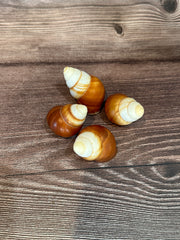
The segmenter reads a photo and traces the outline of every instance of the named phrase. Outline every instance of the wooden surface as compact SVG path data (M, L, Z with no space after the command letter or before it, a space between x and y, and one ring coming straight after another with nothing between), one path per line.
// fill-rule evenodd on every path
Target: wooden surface
M20 1L0 0L0 82L1 86L0 99L0 209L0 239L17 240L37 239L50 240L60 239L113 240L180 240L180 80L180 20L179 16L180 6L178 1L157 0L87 1ZM45 118L50 108L58 104L75 103L66 86L63 76L63 69L67 64L85 71L100 78L106 88L106 97L114 93L121 92L139 101L145 107L145 114L142 119L126 127L118 127L108 121L103 110L95 116L88 116L84 125L99 124L107 127L115 136L118 152L114 159L106 163L86 162L75 155L72 150L75 137L65 139L55 136L48 127Z
M82 62L89 62L143 60L172 60L180 58L180 4L169 4L178 1L170 0L121 0L103 0L97 1L93 0L49 1L45 0L31 1L0 0L0 7L1 11L0 18L0 29L1 33L0 42L0 52L1 54L0 63L35 62L68 62L73 63Z

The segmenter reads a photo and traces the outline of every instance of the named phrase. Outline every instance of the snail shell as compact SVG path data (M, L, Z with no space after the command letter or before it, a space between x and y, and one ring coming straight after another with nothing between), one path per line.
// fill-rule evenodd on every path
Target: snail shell
M108 97L105 104L105 111L106 115L111 122L114 123L118 125L127 125L139 119L143 116L144 112L144 110L143 106L134 99L122 94L115 94Z
M77 101L79 103L87 106L89 115L90 114L94 114L98 113L101 109L105 96L105 91L104 86L100 80L97 77L91 76L87 73L78 69L70 67L65 67L64 70L64 77L67 85L70 91L70 93Z
M79 156L86 160L90 161L95 160L99 162L105 162L111 160L116 154L116 144L115 139L112 133L106 128L102 126L98 125L92 125L86 127L80 132L75 141L73 147L74 152Z
M68 105L60 106L56 106L54 107L48 112L47 117L47 121L49 126L54 133L60 136L65 137L70 137L78 133L80 130L85 120L87 113L87 107L83 105L79 104L66 104Z

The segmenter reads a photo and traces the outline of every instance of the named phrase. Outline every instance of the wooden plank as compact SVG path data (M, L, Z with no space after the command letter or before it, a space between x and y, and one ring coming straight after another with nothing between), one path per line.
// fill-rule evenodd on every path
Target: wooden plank
M180 116L179 112L180 92L180 86L179 77L180 73L179 62L147 62L149 63L127 64L116 63L102 64L80 64L72 65L100 78L105 85L107 96L119 92L123 93L138 100L145 107L145 114L142 119L126 127L119 127L109 122L106 117L104 111L94 116L88 116L84 125L99 124L107 127L114 134L117 144L118 152L115 158L111 162L100 164L93 162L87 162L82 160L74 154L72 148L75 138L65 139L55 136L47 126L45 119L48 111L54 106L60 104L75 103L75 101L70 95L65 83L63 76L63 69L65 65L54 64L2 66L0 69L0 74L1 90L0 94L1 102L0 117L1 161L0 176L8 175L44 172L54 170L78 169L99 167L122 166L147 165L159 164L176 162L180 161L179 143L180 139Z
M180 6L177 1L169 2L171 1L139 0L118 1L116 0L96 1L92 0L84 1L80 0L72 1L18 1L13 0L9 1L0 1L0 63L35 62L68 62L72 63L81 62L119 61L150 60L174 60L180 59Z
M176 240L180 239L180 233L179 229L180 221L180 179L179 170L176 165L145 167L108 169L93 169L78 171L66 172L50 172L45 174L24 176L17 176L0 179L0 210L3 221L0 222L0 235L1 239L17 239L21 240L30 239L96 239L100 240L109 239L129 240L134 239L141 239L145 240L154 239L159 240L163 239L172 240ZM170 171L175 168L177 171Z

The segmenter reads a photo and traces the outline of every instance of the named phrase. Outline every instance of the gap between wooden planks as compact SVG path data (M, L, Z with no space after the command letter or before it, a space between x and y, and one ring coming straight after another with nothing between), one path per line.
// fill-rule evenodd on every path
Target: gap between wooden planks
M6 178L0 178L0 205L1 215L3 219L0 223L0 237L3 239L9 239L13 240L20 239L44 239L48 240L57 239L96 239L100 240L109 239L141 239L145 240L154 239L158 239L179 240L180 235L179 228L180 217L179 212L180 208L179 203L180 198L179 191L179 182L180 178L177 167L172 165L162 165L160 166L151 166L123 168L90 169L68 172L51 172L40 175L31 175L17 176Z

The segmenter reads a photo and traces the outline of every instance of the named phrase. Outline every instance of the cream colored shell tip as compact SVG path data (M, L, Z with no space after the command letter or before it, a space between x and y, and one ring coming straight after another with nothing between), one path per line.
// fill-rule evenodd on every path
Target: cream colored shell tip
M85 105L79 104L67 104L63 106L61 105L53 107L48 113L47 116L47 121L49 126L54 133L62 137L70 137L78 133L80 130L86 118L87 114L87 108Z
M78 121L83 123L84 122L87 115L87 107L85 105L79 104L72 104L70 108L71 112L75 119L80 120Z
M76 154L83 158L86 158L86 160L92 160L96 159L99 154L100 148L101 148L101 144L100 140L94 133L90 132L87 131L87 132L82 133L77 137L75 142L73 146L73 149Z
M127 122L132 122L136 121L141 118L144 114L144 109L142 105L134 99L132 98L125 98L121 103L119 107L119 112L122 118Z
M134 99L122 94L115 94L110 96L109 96L105 104L105 111L106 115L110 121L118 125L126 125L131 124L131 123L136 121L141 118L144 114L144 109L142 105Z
M105 96L105 89L103 84L100 79L85 72L75 68L71 67L65 67L64 70L64 76L66 84L69 89L71 96L76 99L79 104L82 104L87 106L88 110L88 114L95 114L99 112L100 112L101 108L102 108Z
M70 91L70 93L75 99L79 99L80 97L84 95L84 94L87 90L91 81L91 78L89 74L85 72L75 68L69 67L65 67L64 70L64 76L66 83L66 84Z
M96 161L101 162L105 162L111 160L116 154L117 149L116 148L116 142L114 137L112 133L106 128L102 126L98 125L90 125L81 130L74 143L73 148L74 152L79 156L86 160L91 161L95 160Z

